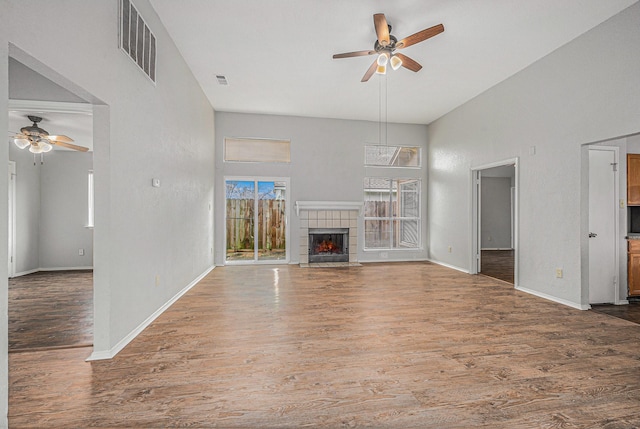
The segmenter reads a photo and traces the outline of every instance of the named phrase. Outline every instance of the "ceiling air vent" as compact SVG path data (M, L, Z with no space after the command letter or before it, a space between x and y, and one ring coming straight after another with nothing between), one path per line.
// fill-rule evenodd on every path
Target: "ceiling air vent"
M120 43L120 47L139 67L155 84L156 78L156 39L135 7L130 0L120 0L120 30L119 35Z
M222 75L216 75L216 78L219 84L227 87L228 83L226 76Z

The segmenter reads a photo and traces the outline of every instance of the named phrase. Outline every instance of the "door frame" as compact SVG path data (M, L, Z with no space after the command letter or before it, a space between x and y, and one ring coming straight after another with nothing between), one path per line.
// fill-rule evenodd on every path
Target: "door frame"
M512 238L514 246L514 287L518 287L519 261L519 203L519 157L504 160L472 167L470 168L471 184L471 202L470 225L471 236L470 239L470 274L479 274L481 265L481 241L480 237L481 231L481 174L483 170L497 167L514 165L514 189L512 193L514 199L512 207L513 213L513 223L512 221L513 234Z
M8 212L8 249L9 253L8 258L8 277L11 278L15 277L16 271L16 192L16 161L8 161L8 205L9 203Z
M627 300L620 300L620 237L620 230L619 213L616 211L614 215L614 264L616 275L612 286L614 289L614 304L619 305L628 304ZM602 146L596 144L592 145L587 145L587 168L591 167L588 157L588 151L594 150L614 152L614 162L616 166L614 177L614 189L613 196L614 208L617 207L616 202L620 201L620 192L619 185L620 167L619 148L616 146ZM587 276L587 304L590 307L589 297L591 284ZM587 203L587 220L589 215L589 203ZM587 199L588 201L590 185L587 188ZM587 252L589 252L589 244L587 244ZM587 230L589 227L589 221L587 221ZM589 258L587 258L587 264L589 264Z
M224 245L223 249L224 253L224 265L249 265L260 264L264 265L287 264L290 262L291 243L291 233L288 220L290 216L291 202L290 177L274 177L252 176L223 176L223 184L225 193L224 198L225 209L224 212ZM254 242L254 259L245 261L238 260L236 261L228 261L226 257L227 243L227 225L226 194L226 181L243 181L266 182L285 182L286 186L285 202L285 239L286 243L285 254L285 260L259 260L255 252L256 250L255 244L257 241ZM257 237L256 231L258 227L257 222L254 225L254 236ZM254 211L257 216L257 206ZM257 204L257 200L254 199L254 204Z

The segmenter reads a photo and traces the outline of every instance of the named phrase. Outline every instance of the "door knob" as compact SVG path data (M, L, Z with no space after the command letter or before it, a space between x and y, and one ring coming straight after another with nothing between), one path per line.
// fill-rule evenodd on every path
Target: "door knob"
M593 238L597 237L597 233L589 233L589 238Z

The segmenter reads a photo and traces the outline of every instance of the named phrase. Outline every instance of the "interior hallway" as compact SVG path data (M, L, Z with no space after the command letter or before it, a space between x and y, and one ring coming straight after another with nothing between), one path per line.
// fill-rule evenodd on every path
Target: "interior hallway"
M9 419L10 427L157 427L180 426L209 427L441 427L639 427L640 376L638 372L640 325L589 311L580 311L514 290L510 284L483 276L472 276L430 263L388 263L345 268L300 268L296 266L233 266L216 268L111 361L84 362L90 351L82 348L10 354Z

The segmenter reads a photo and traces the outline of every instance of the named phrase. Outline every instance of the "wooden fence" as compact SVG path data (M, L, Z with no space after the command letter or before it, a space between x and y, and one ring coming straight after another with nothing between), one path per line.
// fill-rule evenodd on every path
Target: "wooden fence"
M228 250L239 251L248 250L253 251L254 245L254 199L227 199L227 216L226 241ZM258 200L258 249L271 250L284 250L286 245L285 236L285 200Z

